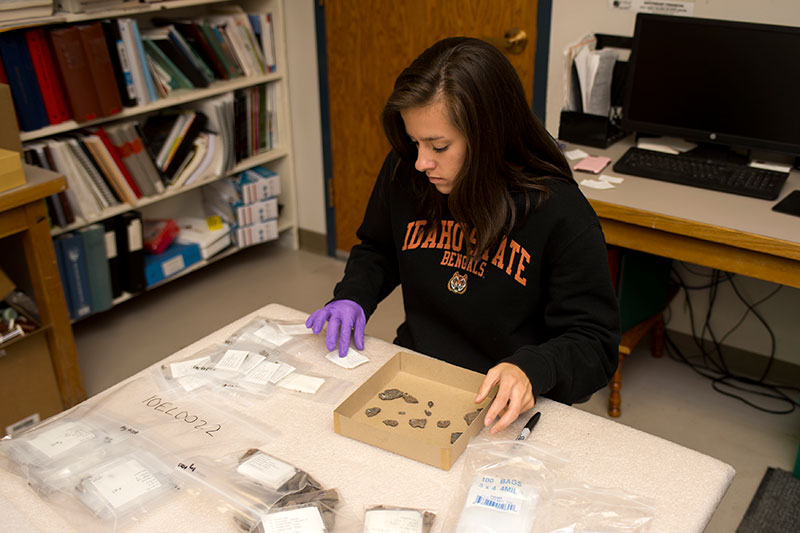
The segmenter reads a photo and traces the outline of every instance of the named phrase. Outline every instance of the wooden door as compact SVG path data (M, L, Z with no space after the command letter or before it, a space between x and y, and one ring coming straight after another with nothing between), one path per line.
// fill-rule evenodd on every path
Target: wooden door
M337 250L348 251L357 241L355 233L362 220L368 199L382 162L389 148L380 124L380 113L398 74L426 48L442 38L452 36L467 36L481 38L502 38L510 28L525 30L528 43L520 54L505 53L517 70L529 99L532 95L536 29L537 0L326 0L324 4L328 69L332 171L332 194L335 217Z

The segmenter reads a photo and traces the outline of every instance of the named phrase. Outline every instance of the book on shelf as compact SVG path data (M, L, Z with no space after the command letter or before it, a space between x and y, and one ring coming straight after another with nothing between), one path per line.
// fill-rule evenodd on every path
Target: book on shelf
M240 6L228 5L224 6L215 6L214 10L217 14L206 17L205 20L215 26L222 34L232 52L234 58L246 76L255 76L262 75L268 72L262 50L256 38L248 16Z
M162 83L169 84L170 90L181 89L189 89L196 88L194 84L180 68L175 63L173 58L167 55L163 48L158 44L161 42L168 42L167 37L160 30L156 29L151 31L143 32L143 41L144 49L150 61L156 64L159 68L157 74Z
M92 314L112 308L112 292L110 268L106 249L105 226L101 224L93 224L79 229L87 268L87 275Z
M141 41L137 20L123 17L116 19L130 68L138 105L144 105L157 100L156 90Z
M104 178L122 201L131 205L135 205L138 198L135 191L108 149L108 147L103 141L99 135L84 135L80 140L90 154Z
M92 80L92 72L80 36L80 31L76 25L50 30L48 34L53 50L60 77L63 83L72 117L78 122L88 121L105 115L102 110L96 88Z
M53 0L5 0L0 3L0 23L7 23L50 16L53 14L54 6Z
M211 132L219 136L222 154L222 164L216 174L220 175L236 166L235 153L233 148L234 130L233 94L229 92L219 96L198 101L187 105L186 107L203 113L207 118L206 128Z
M105 248L108 265L112 301L122 295L121 273L122 269L121 262L121 257L117 247L117 233L122 230L121 217L111 217L99 222L103 227Z
M81 139L77 137L71 137L66 140L67 146L80 174L81 178L87 179L87 183L102 211L113 206L119 205L120 201L113 193L109 184L101 173L98 163L92 159L90 154L83 144Z
M142 127L145 142L149 145L152 152L157 154L155 158L156 165L167 179L168 184L173 183L180 170L184 169L194 147L194 142L206 122L206 118L203 113L185 109L178 111L172 110L147 117Z
M2 32L0 36L0 54L8 83L10 88L20 127L23 131L29 131L41 128L50 124L31 58L23 32Z
M124 258L121 262L122 282L123 290L134 295L144 290L146 286L144 268L145 255L143 246L142 215L136 211L129 211L119 215L123 229L118 233L117 248L119 254Z
M60 10L72 13L89 13L111 9L119 9L137 6L140 0L57 0L58 6Z
M262 84L235 91L233 99L234 131L233 145L236 160L240 161L252 156L275 148L278 144L277 122L275 108L277 100L277 88L275 84Z
M44 103L50 124L57 124L71 119L71 117L64 94L64 90L55 65L44 28L37 28L23 32L25 37Z
M276 68L275 53L274 32L271 13L252 13L248 15L252 27L262 51L264 58L266 67L268 72L275 72Z
M122 103L113 65L107 44L106 36L100 21L77 26L92 80L94 84L102 116L109 116L120 112L122 108Z
M48 139L44 141L46 153L48 152L53 164L53 169L63 175L68 183L66 191L69 202L75 215L85 220L99 215L101 210L92 191L76 165L65 140L61 139Z
M145 148L137 130L135 123L125 122L103 128L119 154L122 161L129 171L132 178L136 183L144 196L148 196L161 193L165 190L161 175L155 165L149 153Z
M75 321L92 313L86 257L82 242L82 234L78 232L71 232L56 237L55 241L60 251L57 256L63 263L59 270L63 271L62 284L68 288L67 299L70 304L70 317Z
M118 92L123 106L130 107L137 105L135 86L134 88L131 69L128 57L120 31L119 26L115 20L106 19L101 22L116 82Z
M176 220L179 230L176 242L183 244L197 244L200 248L202 259L208 259L228 247L232 242L231 238L230 225L215 216L205 217L182 217Z
M153 56L184 88L207 87L214 77L207 77L207 73L197 64L197 60L186 48L182 47L180 39L176 37L177 33L172 25L151 29L142 33L145 42L153 51Z
M118 147L107 134L106 129L102 127L93 129L89 130L91 136L96 136L99 141L103 144L104 150L98 148L98 157L106 155L112 159L114 165L110 165L109 174L112 174L111 178L117 181L116 170L121 174L124 183L118 183L127 203L134 204L138 198L156 193L146 182L143 187L133 175L128 167L123 160L123 156Z
M48 197L46 201L52 224L61 227L65 227L74 222L74 216L65 191L62 191ZM23 157L27 163L33 165L50 170L54 170L50 160L44 149L45 145L40 141L38 142L26 143L23 147Z

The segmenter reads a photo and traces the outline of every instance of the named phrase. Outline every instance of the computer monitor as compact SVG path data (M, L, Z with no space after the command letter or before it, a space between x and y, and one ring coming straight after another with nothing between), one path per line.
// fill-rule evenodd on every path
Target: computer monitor
M637 15L623 108L622 129L639 133L674 136L697 142L749 150L756 149L800 156L800 28L772 25L640 13Z

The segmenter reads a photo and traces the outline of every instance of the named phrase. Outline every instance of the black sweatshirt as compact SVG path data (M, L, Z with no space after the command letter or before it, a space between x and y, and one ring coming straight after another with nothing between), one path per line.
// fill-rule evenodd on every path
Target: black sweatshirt
M596 215L575 183L560 179L547 180L551 195L482 260L470 262L465 252L463 232L447 211L437 231L423 238L425 220L415 212L419 200L411 193L410 182L415 169L392 152L386 159L371 196L362 224L356 233L361 242L352 248L342 281L334 288L334 299L349 299L361 304L368 319L378 303L401 283L406 319L397 331L396 344L484 374L501 361L518 365L530 379L535 397L541 395L570 404L587 397L607 384L616 369L618 360L619 320L617 301L610 280L604 237Z

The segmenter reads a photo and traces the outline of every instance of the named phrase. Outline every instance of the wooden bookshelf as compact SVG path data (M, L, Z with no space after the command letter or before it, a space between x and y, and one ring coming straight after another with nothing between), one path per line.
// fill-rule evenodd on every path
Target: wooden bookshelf
M144 218L163 218L163 216L148 216L149 213L161 213L166 205L185 204L190 207L197 203L202 187L217 180L236 175L255 166L264 165L281 175L280 213L278 222L281 243L296 249L298 245L298 228L296 188L293 165L293 152L288 97L287 60L284 25L284 0L176 0L159 3L138 5L132 8L86 13L60 13L28 23L20 23L17 28L43 26L60 23L73 23L122 17L137 18L141 27L147 27L149 19L155 16L178 19L203 17L217 6L226 4L239 5L248 13L271 13L275 46L275 72L256 76L243 76L228 80L215 80L206 88L175 90L167 96L146 104L123 108L119 113L85 122L68 121L31 131L21 132L20 138L23 143L76 132L88 127L113 124L210 98L238 90L263 85L271 85L277 87L276 114L279 141L272 149L241 160L231 169L221 174L176 189L168 188L163 193L140 198L133 204L123 203L108 208L93 217L78 218L66 227L53 227L50 232L53 237L108 219L132 210L140 211ZM192 265L180 273L146 289L150 290L235 253L238 249L232 248L209 260ZM113 301L114 306L136 295L124 294Z

